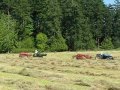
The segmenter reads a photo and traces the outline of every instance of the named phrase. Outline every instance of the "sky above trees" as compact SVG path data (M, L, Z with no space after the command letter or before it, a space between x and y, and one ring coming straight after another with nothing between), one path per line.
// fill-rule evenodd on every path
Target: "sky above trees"
M114 2L114 0L104 0L105 4L113 4Z

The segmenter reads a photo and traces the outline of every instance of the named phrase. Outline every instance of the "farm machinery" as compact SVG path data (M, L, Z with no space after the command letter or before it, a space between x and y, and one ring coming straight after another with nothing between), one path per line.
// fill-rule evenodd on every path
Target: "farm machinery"
M32 54L25 52L21 52L20 54L19 52L19 57L31 57L32 55Z
M78 59L76 60L81 59L91 59L93 57L85 54L78 54L76 55L75 55L72 57Z
M96 54L95 59L103 59L110 60L114 60L114 57L112 55L108 54ZM75 55L72 57L78 59L76 60L82 59L80 60L85 59L92 59L92 56L84 54L78 54L76 55Z
M112 55L108 54L96 54L95 60L96 59L102 59L113 60L114 58Z
M40 57L47 56L47 54L38 52L36 54L36 52L33 54L31 54L27 52L21 52L20 54L19 52L19 57L32 57L30 56L36 57Z
M34 52L33 57L40 57L47 56L47 54L41 53L37 53L35 54Z

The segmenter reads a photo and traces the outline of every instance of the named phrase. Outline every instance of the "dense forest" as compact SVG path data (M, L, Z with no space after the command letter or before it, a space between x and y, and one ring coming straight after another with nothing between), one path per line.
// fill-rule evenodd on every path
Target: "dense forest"
M32 50L36 48L42 51L65 51L69 50L71 51L82 50L109 49L113 49L120 48L120 0L115 0L115 4L111 5L105 5L103 1L104 0L0 0L0 52L9 52L23 50Z

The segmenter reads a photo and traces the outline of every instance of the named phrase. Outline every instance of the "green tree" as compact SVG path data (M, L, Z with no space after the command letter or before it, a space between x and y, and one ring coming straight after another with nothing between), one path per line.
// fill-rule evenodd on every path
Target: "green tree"
M112 39L109 37L107 38L105 38L102 43L101 46L102 49L107 49L107 50L111 49L115 48L114 47L112 43Z
M48 46L50 46L54 43L55 43L53 39L54 38L55 40L55 38L59 41L59 45L63 46L62 45L62 44L65 45L66 43L62 41L66 41L62 39L65 39L62 37L61 30L61 19L60 21L61 15L61 10L59 6L58 0L43 0L37 1L39 0L34 0L32 5L33 5L33 14L32 12L34 23L34 28L35 26L34 33L35 37L34 35L35 38L36 36L39 32L45 33L47 35L49 43L48 42ZM57 38L58 37L60 38ZM60 43L61 42L63 43Z
M81 2L80 4L79 0L71 0L63 1L65 0L60 0L60 4L62 9L62 31L63 35L67 42L67 44L69 48L69 50L74 50L85 49L92 48L88 46L91 46L86 43L87 42L92 42L93 45L95 43L92 40L92 35L90 31L90 27L87 21L87 19L83 14L81 6ZM87 38L86 36L87 34Z
M15 26L13 28L15 36L20 45L17 45L21 48L24 47L29 44L31 48L35 45L35 48L39 47L43 48L42 46L38 45L37 37L39 33L43 33L47 36L48 40L46 44L47 44L49 50L54 51L74 50L87 49L92 49L96 48L97 45L98 49L102 44L102 43L107 37L111 37L112 38L112 42L116 49L120 47L120 19L119 21L120 15L120 2L119 0L115 0L116 3L114 5L108 6L103 3L103 0L52 0L0 0L0 14L5 14L2 16L7 16L3 18L6 19L6 20L8 24L6 28L8 28L8 30L11 30L11 22L13 22L13 24L15 19ZM6 40L2 41L4 34L6 30L4 32L0 32L1 33L0 40L1 38L1 43ZM7 36L11 38L14 36L11 34ZM5 25L1 24L0 28L4 28L3 27L1 27ZM1 51L3 48L2 47L1 45ZM5 42L7 42L10 40L6 39L9 40ZM7 45L5 48L8 47ZM3 20L2 17L1 20ZM8 51L7 48L6 51Z
M115 47L115 48L119 48L120 46L120 1L118 0L116 0L115 8L115 12L113 24L113 33L112 37L113 39L113 43Z
M1 14L3 15L0 16L0 52L8 52L12 50L16 45L16 41L17 37L15 33L16 21L12 19L10 15Z
M113 9L112 5L108 5L110 6L106 6L104 13L104 23L102 32L102 36L103 38L108 37L112 37L113 33L113 27L114 13L114 7Z
M34 48L34 39L32 37L28 37L23 40L18 42L17 44L17 48L22 49L22 48L25 49L23 48L31 49L29 48Z
M50 37L52 38L48 41L49 47L50 45L49 50L52 51L64 51L68 50L68 48L66 44L65 45L65 40L62 36L58 36L56 37ZM52 40L52 41L51 42L51 40ZM52 42L54 43L51 43Z
M47 43L48 39L46 35L43 33L39 33L36 38L37 46L38 49L40 49L40 51L45 51L46 49L47 47L48 49Z
M105 18L104 14L105 16L105 11L106 7L104 3L103 4L103 0L81 0L81 1L83 12L86 18L87 17L88 17L90 28L91 26L91 31L93 35L93 37L95 41L98 48L99 48L101 43L103 40L103 33L105 22Z
M30 18L31 12L31 7L29 1L30 0L16 0L18 1L14 0L3 0L3 4L2 7L3 5L3 10L4 12L10 14L15 20L16 18L16 24L17 24L16 28L16 32L18 36L18 40L22 40L31 35L33 30L33 25L31 17Z

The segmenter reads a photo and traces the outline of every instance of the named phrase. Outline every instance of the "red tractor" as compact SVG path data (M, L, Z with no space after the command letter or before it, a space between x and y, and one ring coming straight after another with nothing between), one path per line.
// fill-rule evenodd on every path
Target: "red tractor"
M21 52L19 55L19 57L29 57L33 55L27 52Z
M75 55L72 57L78 59L76 60L81 59L91 59L92 57L88 55L82 54L79 54Z

